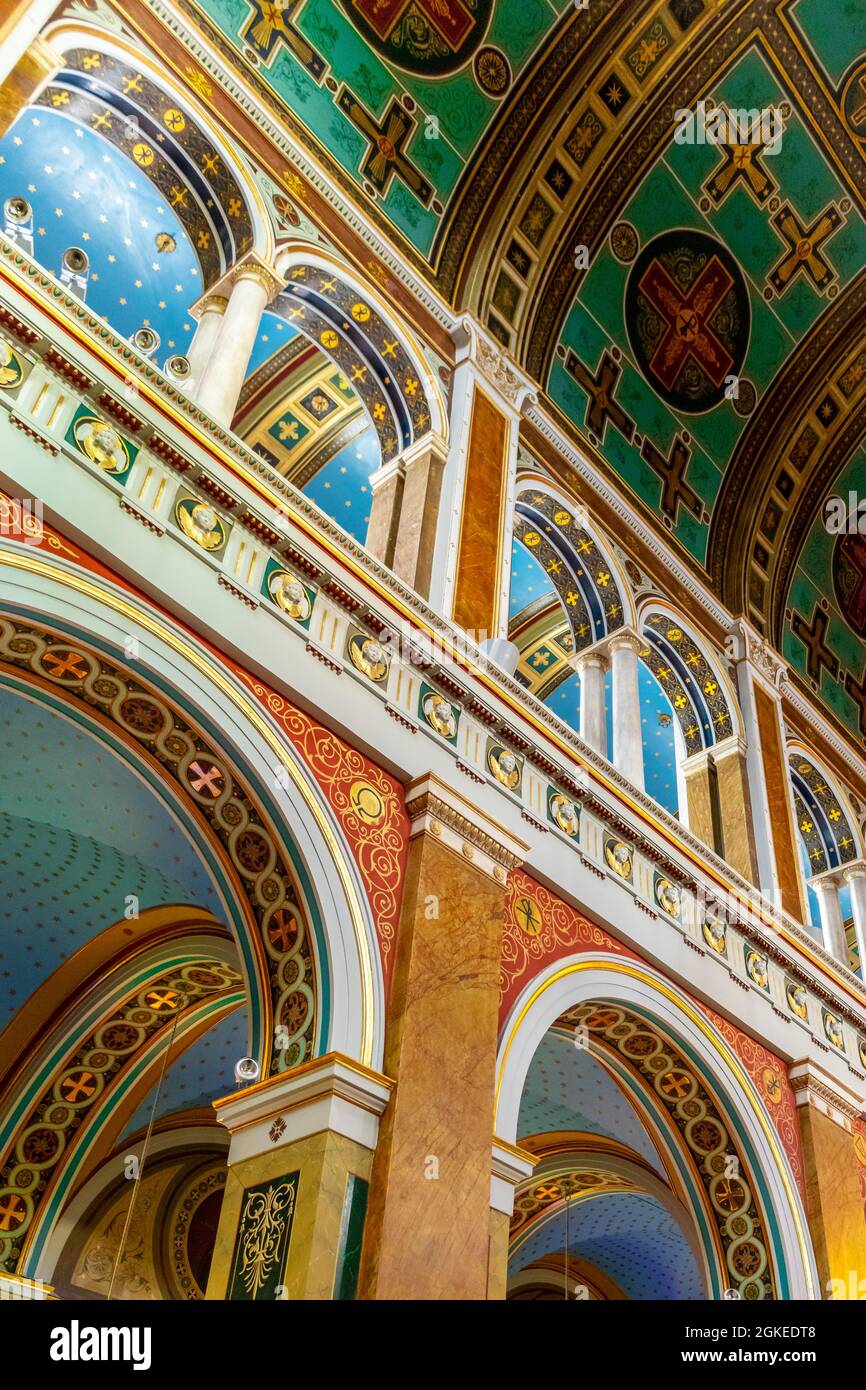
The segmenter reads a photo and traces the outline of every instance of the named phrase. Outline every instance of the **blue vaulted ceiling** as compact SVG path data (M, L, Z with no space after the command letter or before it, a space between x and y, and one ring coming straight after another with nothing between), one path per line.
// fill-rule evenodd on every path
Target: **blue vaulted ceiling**
M221 899L208 869L168 805L107 746L67 718L0 685L0 933L0 1026L4 1026L24 1001L67 958L106 927L123 918L127 895L136 894L140 910L165 904L200 906L225 921Z
M633 1107L609 1073L589 1052L575 1048L572 1039L549 1031L540 1043L529 1069L519 1112L518 1139L541 1133L569 1130L582 1131L614 1139L628 1146L648 1161L662 1175L664 1169L647 1131Z

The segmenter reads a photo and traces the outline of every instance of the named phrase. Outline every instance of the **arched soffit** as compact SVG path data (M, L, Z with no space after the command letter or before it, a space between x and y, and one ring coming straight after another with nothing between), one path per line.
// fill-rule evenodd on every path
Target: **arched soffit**
M213 1194L220 1200L225 1185L228 1134L221 1126L191 1123L187 1127L152 1133L148 1149L147 1174L160 1199L151 1204L144 1231L144 1261L151 1259L154 1277L150 1281L139 1260L121 1261L113 1297L161 1298L182 1301L205 1296L190 1265L190 1234L198 1213ZM62 1221L55 1224L45 1241L35 1277L55 1288L60 1298L73 1296L107 1296L114 1271L114 1261L130 1199L122 1160L131 1149L125 1147L108 1158L77 1187L64 1210ZM164 1173L169 1166L177 1177L166 1186ZM91 1251L98 1257L93 1261L86 1258ZM148 1237L156 1243L147 1251Z
M827 552L813 536L826 496L852 467L862 477L862 449L866 428L866 376L862 343L866 334L866 275L861 275L830 304L762 396L732 455L713 514L707 564L717 592L731 612L742 612L779 651L790 623L789 592L801 563L808 569L824 560ZM820 596L833 592L829 575L822 569L815 574ZM846 477L839 490L847 503L849 483Z
M108 1152L121 1122L116 1112L126 1097L145 1094L165 1057L180 1054L215 1022L240 1004L245 996L238 971L208 950L208 940L181 935L180 939L143 950L135 946L87 991L70 1001L67 1013L41 1042L37 1055L9 1098L0 1141L0 1207L6 1218L0 1236L0 1267L29 1276L38 1265L46 1238L59 1218L76 1182Z
M588 1239L594 1258L603 1264L604 1235L597 1225L601 1199L610 1222L603 1223L615 1237L613 1256L618 1283L627 1286L633 1298L641 1288L644 1297L707 1298L713 1259L708 1263L690 1214L657 1176L626 1154L583 1151L579 1146L569 1150L564 1145L540 1161L532 1177L516 1189L508 1256L512 1273L568 1247L569 1254ZM638 1197L638 1202L621 1200Z
M322 1025L318 1012L319 996L328 997L327 966L320 981L315 942L318 932L309 906L316 903L300 866L276 835L263 808L217 742L182 715L157 689L61 630L0 617L0 672L29 680L51 705L53 696L94 731L101 726L107 740L146 776L155 790L168 781L163 797L192 830L215 875L218 862L227 916L235 931L253 1006L253 1044L263 1063L272 1057L276 1070L307 1060L315 1053ZM291 1045L282 1053L271 1053L271 1032L277 1022L287 1025Z
M273 250L273 231L259 190L205 109L194 103L188 88L180 88L152 58L120 36L112 37L86 27L62 22L46 30L46 39L64 55L64 66L40 93L38 104L66 116L95 131L126 154L159 191L186 230L200 262L204 289L249 250L254 250L268 260ZM204 102L208 94L203 88L199 93Z
M313 342L298 332L250 374L243 386L232 429L295 486L302 490L338 453L371 433L370 418L361 400L340 368Z
M586 1031L579 1040L582 1046L577 1047L574 1021L565 1015L544 1035L540 1047L550 1038L566 1040L571 1050L570 1058L589 1055L594 1064L618 1090L635 1120L652 1139L650 1152L659 1156L648 1162L648 1152L625 1154L624 1146L616 1140L586 1135L581 1140L582 1149L595 1148L606 1153L607 1168L616 1167L619 1155L639 1160L646 1170L655 1174L656 1188L646 1180L638 1184L639 1189L660 1197L682 1227L708 1285L725 1287L723 1254L713 1214L707 1207L706 1188L662 1091L635 1074L630 1058L596 1032ZM535 1153L540 1145L546 1153L567 1145L566 1136L525 1138L521 1134L518 1142ZM621 1134L626 1133L626 1126L620 1125Z
M616 1054L636 1089L652 1092L669 1114L702 1187L707 1233L722 1244L726 1274L747 1296L784 1298L815 1297L817 1276L803 1209L790 1165L761 1098L734 1052L689 999L650 968L601 955L556 962L532 981L514 1003L502 1031L497 1068L495 1133L506 1142L515 1142L520 1099L533 1054L546 1031L556 1023L586 1028L591 1039ZM735 1154L742 1179L730 1192L724 1187L725 1153Z
M383 981L375 928L361 879L332 812L309 772L265 710L204 647L149 606L106 583L54 563L21 547L0 549L6 608L16 622L42 625L44 612L52 613L53 647L81 653L76 669L55 677L42 666L39 678L81 704L86 681L91 705L105 722L123 707L122 688L141 690L135 706L156 729L115 726L143 762L155 759L155 771L173 785L193 821L206 826L229 862L252 923L237 939L248 978L258 981L258 1010L254 993L252 1050L265 1074L296 1064L302 1042L307 1056L334 1049L374 1067L382 1058ZM134 635L142 653L133 675L118 666L118 654ZM8 654L17 669L38 661L47 644L44 638L31 638L35 648ZM291 1045L274 1050L274 1022L285 1022ZM96 685L95 668L103 663L112 670L104 687ZM298 968L302 955L311 965L299 992ZM292 825L292 841L282 840L273 827ZM223 814L235 798L239 817ZM275 794L275 768L280 769L279 791ZM151 706L163 713L145 716Z
M808 858L810 877L862 857L861 837L845 791L805 746L800 741L788 743L787 752L798 830Z
M130 1202L129 1184L124 1178L122 1161L110 1159L101 1172L101 1192L88 1206L63 1222L58 1254L47 1250L42 1269L51 1268L50 1283L59 1299L106 1299L122 1303L129 1299L185 1303L204 1300L213 1252L213 1239L227 1179L226 1153L193 1128L183 1133L175 1149L157 1149L152 1141L133 1216L134 1240L128 1231L123 1239Z
M447 415L442 394L421 349L406 327L396 322L393 314L369 285L362 284L338 258L322 251L312 251L308 243L286 243L278 247L274 265L287 284L273 302L270 309L323 348L363 403L378 434L384 462L427 435L443 441L447 436Z
M739 708L730 682L716 658L710 654L706 643L699 641L683 623L678 613L669 605L652 599L639 605L639 631L646 644L639 654L668 698L681 729L687 756L741 733Z
M520 478L517 485L513 534L535 557L544 569L569 618L576 652L588 647L625 625L634 626L635 610L630 587L617 559L583 509L565 498L546 482L538 479Z

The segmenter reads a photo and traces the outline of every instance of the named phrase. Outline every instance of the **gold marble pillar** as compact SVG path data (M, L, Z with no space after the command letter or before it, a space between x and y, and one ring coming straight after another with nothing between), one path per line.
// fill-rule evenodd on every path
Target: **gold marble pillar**
M784 660L767 646L747 621L739 619L730 634L734 643L738 690L743 720L752 826L758 884L763 893L801 922L808 921L805 893L800 869L791 790L785 750L784 726L781 704L781 688L788 675Z
M525 408L536 399L535 385L487 330L469 315L464 315L455 334L456 362L451 381L449 412L449 448L442 481L443 498L434 546L429 597L432 604L479 642L507 637L511 554L520 418Z
M402 459L398 457L382 464L370 479L372 495L370 515L365 543L367 550L386 567L393 568L405 481L405 473Z
M0 89L0 136L5 135L23 110L34 103L44 85L53 77L63 63L63 57L37 34L4 77ZM4 36L10 21L4 20L0 29L0 36ZM13 10L21 10L21 6L13 6Z
M866 1296L866 1155L865 1127L858 1119L864 1100L810 1059L793 1065L789 1072L798 1109L806 1182L806 1211L818 1273L819 1296L825 1299L861 1299Z
M227 1179L207 1291L209 1300L347 1300L355 1297L373 1151L376 1144L379 1120L392 1088L387 1078L333 1052L215 1102L217 1117L231 1132Z
M383 1119L373 1166L361 1271L360 1297L392 1300L483 1300L488 1296L491 1232L492 1131L499 1000L499 972L504 896L508 869L521 861L527 847L457 792L430 774L407 787L406 800L411 836L386 1036L385 1069L397 1084Z
M743 740L734 736L714 746L712 755L715 771L723 856L731 867L751 883L758 885L758 871L745 747Z
M692 755L683 762L682 767L687 799L686 811L688 828L708 847L718 852L722 852L714 772L711 756L707 749Z
M445 462L445 448L441 441L428 436L420 440L402 455L404 478L399 525L397 530L393 562L394 572L424 599L429 595L434 555L436 532Z

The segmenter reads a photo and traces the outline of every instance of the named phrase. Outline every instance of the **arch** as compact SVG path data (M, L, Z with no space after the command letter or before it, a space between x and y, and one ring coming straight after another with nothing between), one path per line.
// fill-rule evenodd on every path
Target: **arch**
M581 651L624 626L635 626L636 612L630 585L620 563L598 527L592 521L581 504L577 504L540 475L523 474L518 477L516 490L514 536L538 556L563 604L571 625L575 651Z
M734 736L742 736L742 725L738 704L731 682L705 643L695 637L673 605L655 597L640 602L638 615L639 631L647 646L640 654L669 699L680 727L687 756Z
M789 771L799 834L809 862L810 877L863 857L862 839L845 790L832 774L799 739L787 743Z
M6 1090L0 1144L0 1201L6 1217L0 1239L0 1264L20 1274L38 1268L44 1244L78 1181L104 1157L122 1126L123 1109L147 1092L169 1049L174 1057L245 998L236 961L226 960L225 943L194 916L167 935L158 913L142 924L143 938L122 936L119 948L88 988L79 989L74 970L63 964L49 983L61 1004L32 1043L21 1070Z
M644 1019L673 1045L709 1095L733 1145L742 1156L742 1170L753 1185L766 1226L767 1250L775 1276L778 1298L817 1297L817 1275L802 1205L789 1163L761 1099L733 1051L687 997L651 968L599 952L591 958L572 957L552 964L527 985L513 1005L503 1028L497 1062L496 1133L502 1141L516 1143L520 1098L532 1058L544 1034L564 1015L593 1027L581 1011L602 1001Z
M61 20L45 29L45 39L65 57L65 66L43 89L37 103L89 124L134 161L139 169L167 198L188 230L202 267L204 289L250 249L269 260L273 250L273 229L260 191L223 132L202 105L208 93L201 88L202 104L196 103L188 88L174 82L167 70L141 48L120 35L111 35L81 23ZM176 185L171 174L179 174L184 183Z
M428 435L442 442L448 437L448 419L443 396L420 346L408 328L397 320L391 307L335 254L311 247L307 241L288 241L278 245L273 263L278 274L286 277L286 286L273 302L270 309L311 338L334 361L363 402L379 437L384 462Z
M142 655L129 665L137 687L181 712L205 743L212 739L225 756L208 755L223 774L239 769L252 806L262 809L256 832L287 824L292 826L291 851L293 875L301 890L316 933L315 965L321 1016L314 1046L318 1052L337 1050L370 1066L379 1065L383 1046L383 979L373 919L357 867L347 849L340 828L322 792L272 718L202 643L127 590L24 547L8 546L0 550L4 576L4 608L18 620L44 621L42 614L52 613L51 628L65 640L86 644L86 660L114 662L133 639ZM292 1063L286 1054L273 1056L272 1005L264 1003L253 1026L252 1051L259 1059L264 1073ZM266 916L274 917L273 905L261 904L260 931L256 941L249 934L238 941L240 953L251 961L272 958L278 946L265 940ZM188 784L184 791L192 813L203 815ZM280 770L278 804L275 792L275 768Z

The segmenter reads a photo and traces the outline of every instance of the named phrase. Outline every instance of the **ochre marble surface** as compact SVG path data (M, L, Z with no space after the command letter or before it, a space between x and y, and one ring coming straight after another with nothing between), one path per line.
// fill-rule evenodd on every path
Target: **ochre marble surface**
M777 711L772 698L756 684L754 688L765 780L769 805L776 869L780 886L783 908L800 922L807 922L799 865L799 859L790 806L788 776L779 728Z
M825 1299L833 1294L848 1299L866 1295L866 1214L863 1207L866 1194L866 1126L858 1122L854 1136L810 1104L799 1109L805 1166L808 1220L817 1264L820 1296ZM842 1281L839 1289L833 1289L830 1280ZM861 1278L864 1282L858 1294L857 1287Z
M757 884L757 862L745 758L738 750L716 760L715 765L721 814L724 857L733 869L753 884Z
M454 622L468 631L496 636L499 563L499 548L503 531L503 513L509 423L505 417L485 394L476 387L473 399L454 599Z
M221 1300L226 1297L244 1191L261 1183L300 1171L298 1193L283 1282L286 1300L331 1300L333 1296L344 1198L350 1172L369 1180L371 1154L367 1149L332 1131L323 1131L241 1161L229 1167L207 1292L208 1300Z
M396 1081L395 1091L383 1118L373 1170L361 1272L361 1298L482 1300L487 1296L495 1065L503 889L466 859L424 832L411 841L386 1042L384 1072Z

